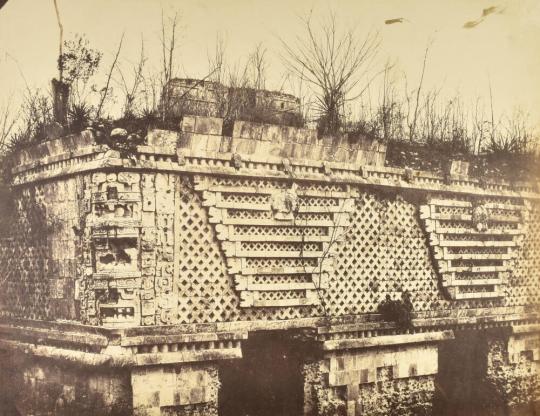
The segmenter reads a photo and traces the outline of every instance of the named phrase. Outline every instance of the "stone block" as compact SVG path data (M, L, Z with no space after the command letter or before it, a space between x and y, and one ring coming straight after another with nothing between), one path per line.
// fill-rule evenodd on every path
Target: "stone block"
M261 135L260 139L264 141L269 141L277 143L283 141L283 130L282 126L277 125L263 124L261 128Z
M219 152L224 153L229 153L231 152L232 144L232 137L224 136L221 137L221 142Z
M195 133L213 135L221 135L223 127L223 118L195 116L195 126L194 131Z
M461 176L466 176L468 175L469 167L469 162L464 161L460 160L453 160L447 168L450 175Z
M148 132L147 138L147 142L148 146L161 147L176 147L178 143L179 139L179 133L167 130L153 129Z
M233 137L230 150L232 153L236 153L250 155L256 153L257 145L257 141L247 138Z
M208 136L206 148L206 152L211 153L219 153L222 145L222 137L220 136L210 136L212 135Z
M234 123L232 136L235 138L249 139L254 140L261 140L263 132L263 125L259 123L250 122L246 121L235 121Z
M195 132L196 117L187 115L185 116L184 116L180 125L180 128L182 132L191 133Z
M209 137L208 135L203 135L194 133L192 134L191 135L190 142L188 147L196 154L199 153L205 153L207 148Z

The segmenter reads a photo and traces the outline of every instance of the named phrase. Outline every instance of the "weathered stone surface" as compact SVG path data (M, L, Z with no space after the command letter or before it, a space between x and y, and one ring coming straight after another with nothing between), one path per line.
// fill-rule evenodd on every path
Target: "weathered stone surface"
M127 138L128 134L127 130L126 130L122 128L115 128L111 131L110 136L111 138L118 139L123 139Z
M538 283L540 218L539 196L529 185L482 183L464 176L464 167L447 179L430 173L383 167L384 146L375 142L347 143L344 138L316 138L313 132L292 127L236 122L232 137L221 136L221 119L185 117L181 132L150 131L147 144L131 157L94 145L92 133L47 142L20 155L24 164L14 170L14 222L10 237L0 241L0 313L3 319L11 317L20 331L0 326L0 350L12 350L76 366L127 366L138 413L217 414L215 361L241 358L241 342L254 331L278 331L288 338L288 330L318 327L317 334L310 337L326 360L305 359L305 414L430 414L437 369L437 342L449 342L448 331L464 326L479 331L501 326L537 323L540 292ZM536 368L540 349L534 334L515 330L509 340L494 341L484 355L490 362L489 382L511 408L530 404L511 397L536 391ZM376 314L383 300L398 301L408 292L413 312L410 326L404 329ZM47 330L40 321L79 321L93 331L110 329L106 336L89 337L79 328ZM149 396L141 389L154 381L161 386Z
M515 415L532 413L534 405L538 408L540 401L540 357L538 353L540 345L540 333L534 333L505 336L494 336L487 340L487 361L486 384L494 394L492 406L508 409L509 414Z
M0 355L0 380L2 387L0 391L0 411L7 412L15 407L21 414L40 416L55 415L64 416L79 414L109 415L127 416L132 414L132 397L130 383L130 376L128 371L87 369L82 377L79 367L61 366L42 359L25 359L17 355L11 355L3 351Z
M147 142L148 146L161 147L171 147L176 148L178 143L179 137L178 133L172 131L157 129L150 129L147 135Z
M187 116L187 115L183 117L181 125L181 131L194 133L206 135L221 135L223 126L223 119L215 117Z
M132 370L131 383L133 391L133 403L134 415L147 415L152 414L161 415L164 410L183 416L202 415L217 415L217 400L219 383L217 370L215 366L207 364L198 366L166 367L146 367Z
M304 414L309 415L340 415L353 416L365 414L379 416L394 415L432 415L433 398L435 389L434 378L437 372L438 353L436 343L395 347L385 347L378 349L360 349L339 351L325 356L325 361L307 363L303 370L305 379L304 390Z

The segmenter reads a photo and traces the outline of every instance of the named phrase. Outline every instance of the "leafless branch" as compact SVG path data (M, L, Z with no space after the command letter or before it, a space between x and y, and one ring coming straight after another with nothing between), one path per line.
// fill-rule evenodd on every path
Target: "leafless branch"
M0 107L0 153L2 152L6 144L8 138L12 133L18 117L18 113L13 113L11 109L12 109L12 97L10 97L4 106Z
M111 78L115 68L117 64L118 58L120 54L124 38L124 34L122 34L119 44L108 74L106 84L102 91L99 103L96 112L96 118L99 119L105 101L109 90Z
M161 78L162 104L162 116L164 121L169 116L171 104L170 92L168 87L170 82L174 77L174 63L175 51L177 48L178 25L179 21L178 13L175 13L173 17L168 20L168 23L165 22L165 18L162 9L161 46L162 63Z
M144 83L144 69L147 59L145 55L144 38L141 37L140 55L137 63L132 66L132 80L129 84L120 65L117 66L117 71L120 76L121 84L124 94L124 109L123 111L124 115L133 115L136 111L136 101L141 89L141 87Z
M420 101L420 96L423 84L427 60L429 49L429 44L425 50L422 68L420 80L416 92L416 96L414 113L412 122L409 127L409 139L412 141L415 137L418 118L418 113Z
M53 0L57 19L57 23L59 28L59 51L58 60L62 59L63 53L63 27L57 2L57 0ZM59 65L59 78L60 84L63 80L63 69L62 65Z
M311 13L303 22L304 34L296 38L296 42L292 44L281 39L281 43L284 51L283 60L289 71L309 83L315 91L321 127L324 132L337 132L343 123L344 104L350 99L351 92L355 89L371 70L371 64L380 46L380 41L378 33L370 33L361 40L354 29L343 32L339 31L335 16L331 14L328 20L322 23L317 29L313 26ZM365 83L369 86L371 79ZM366 85L360 91L365 91Z

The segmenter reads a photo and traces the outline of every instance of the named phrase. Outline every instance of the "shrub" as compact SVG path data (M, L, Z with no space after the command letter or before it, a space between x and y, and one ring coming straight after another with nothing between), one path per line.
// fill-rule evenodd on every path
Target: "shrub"
M407 290L402 293L402 299L398 300L393 300L387 293L385 300L380 303L378 307L378 313L381 314L385 321L395 322L398 328L407 329L412 327L412 319L413 305L411 301L411 295Z

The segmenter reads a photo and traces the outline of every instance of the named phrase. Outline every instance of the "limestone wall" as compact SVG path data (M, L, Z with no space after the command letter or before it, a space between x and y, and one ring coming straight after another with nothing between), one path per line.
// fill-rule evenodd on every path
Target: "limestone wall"
M254 331L280 331L280 336L299 341L297 368L303 367L304 414L309 415L385 415L432 414L436 395L440 344L453 339L453 330L503 331L504 338L485 337L483 385L510 409L527 406L538 399L537 377L540 288L540 197L537 184L481 181L468 177L465 164L456 164L446 175L383 167L384 146L371 142L350 144L344 139L317 139L310 130L245 123L235 125L233 136L223 136L223 119L186 117L179 132L151 131L144 146L132 148L97 145L95 130L38 145L21 153L13 175L13 194L17 211L10 238L0 240L0 353L33 406L63 406L74 397L96 397L109 408L124 400L136 414L212 415L218 413L219 360L241 359L244 345ZM97 370L88 377L75 366ZM44 400L47 388L55 400ZM39 395L28 392L37 385Z
M351 142L346 135L335 137L326 137L318 138L316 130L275 124L267 124L248 121L234 121L231 136L223 135L223 119L214 117L185 116L182 121L180 133L176 134L162 131L151 132L148 138L148 145L158 147L167 146L178 147L186 153L225 154L235 154L240 157L254 155L295 160L314 161L327 161L349 163L371 166L384 166L386 146L375 140L361 139Z
M44 416L45 415L65 416L78 415L104 415L127 416L132 414L132 397L129 372L116 370L87 368L83 370L79 367L55 363L42 359L25 360L20 356L0 351L0 411L4 414L12 414L5 404L10 402L15 405L19 414ZM84 371L84 377L80 376Z
M188 365L176 368L172 367L158 368L147 367L136 370L132 373L131 382L135 399L133 403L134 414L143 416L152 415L161 415L162 409L170 414L178 414L194 416L217 416L217 400L219 384L217 370L214 365L208 364L200 366Z
M80 309L75 294L78 288L80 273L78 268L77 231L80 226L78 184L76 178L63 178L57 181L35 184L34 186L15 190L13 194L16 204L18 213L12 226L11 238L5 241L0 252L3 274L3 288L0 298L0 312L5 316L22 316L35 319L78 319Z
M286 137L301 137L307 150L316 139L299 130L240 123L230 145L241 139L255 144L255 155L238 144L239 154L221 148L226 137L220 135L220 119L186 117L181 133L158 131L149 134L148 145L139 147L138 154L122 159L119 152L95 144L90 132L43 144L20 155L20 166L15 169L15 192L19 213L10 244L1 251L4 274L0 306L5 316L46 319L67 319L108 326L154 325L322 318L378 313L379 304L387 298L397 300L409 292L417 319L489 315L508 316L534 314L539 301L538 268L539 208L537 195L523 184L521 190L506 184L481 184L458 171L446 177L369 165L365 154L347 155L348 163L313 158L285 158L260 152L259 142L274 146L288 156ZM213 138L221 144L211 152L208 147Z

